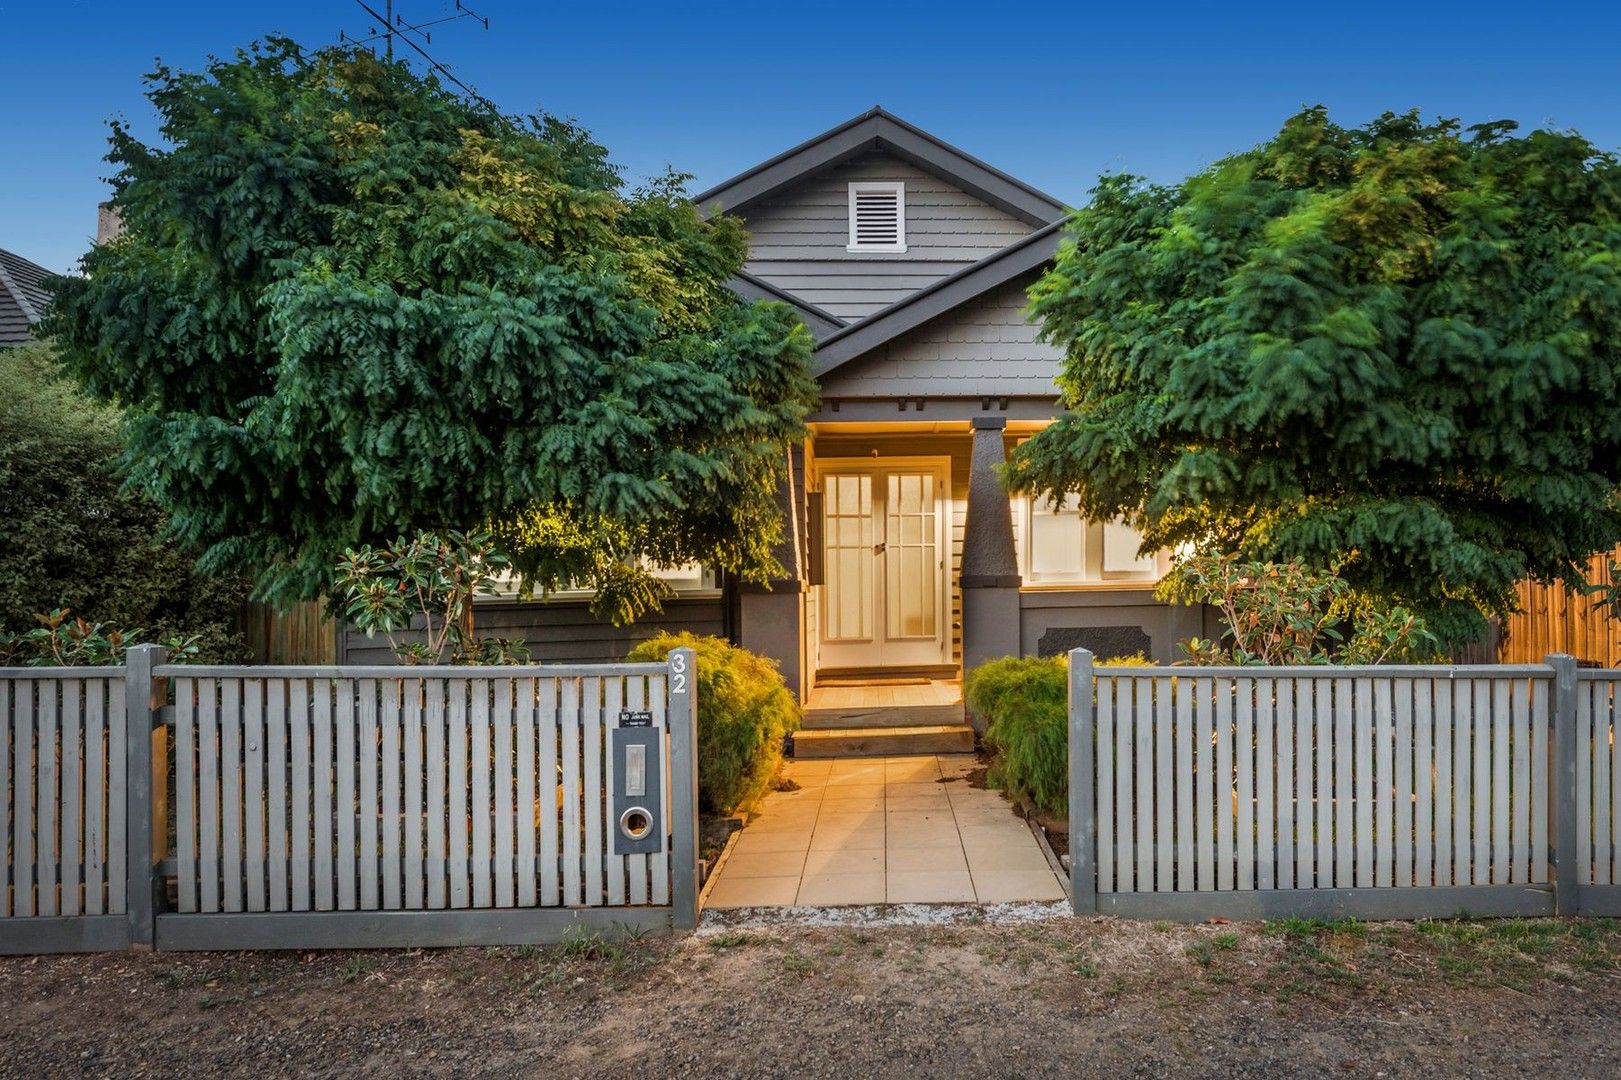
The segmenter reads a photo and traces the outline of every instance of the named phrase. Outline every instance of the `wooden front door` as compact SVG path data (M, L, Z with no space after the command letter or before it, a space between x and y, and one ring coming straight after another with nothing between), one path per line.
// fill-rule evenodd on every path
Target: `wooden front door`
M949 555L946 525L948 471L944 464L902 462L824 462L821 469L825 577L820 615L820 668L920 667L948 663L947 586Z

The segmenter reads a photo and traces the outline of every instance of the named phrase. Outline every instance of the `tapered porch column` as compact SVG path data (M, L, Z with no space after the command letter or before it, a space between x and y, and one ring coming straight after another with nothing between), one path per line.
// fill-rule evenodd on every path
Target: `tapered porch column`
M994 469L1005 459L1003 438L1006 420L1000 417L977 417L972 420L973 441L961 566L964 667L965 673L985 661L1020 653L1020 580L1014 546L1009 497Z
M783 533L774 552L786 575L765 584L741 583L738 587L738 644L745 649L777 661L788 688L803 702L805 691L804 650L804 602L805 596L803 514L803 447L794 447L790 453L788 474L778 486L777 501L783 517Z

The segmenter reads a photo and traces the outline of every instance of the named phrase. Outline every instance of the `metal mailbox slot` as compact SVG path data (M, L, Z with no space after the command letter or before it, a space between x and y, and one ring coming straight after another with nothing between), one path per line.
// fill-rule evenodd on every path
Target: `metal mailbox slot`
M610 743L614 786L613 804L614 854L656 853L662 850L663 839L662 816L662 765L663 731L650 725L613 728ZM633 723L639 718L622 717L622 722Z

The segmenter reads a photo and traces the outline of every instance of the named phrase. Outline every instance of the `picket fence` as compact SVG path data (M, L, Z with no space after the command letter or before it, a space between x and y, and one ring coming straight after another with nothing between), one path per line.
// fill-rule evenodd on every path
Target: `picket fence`
M0 788L6 795L0 952L70 951L147 945L165 949L338 947L521 943L558 940L571 930L666 930L697 925L696 719L690 650L675 650L666 663L500 667L212 667L164 664L161 649L131 649L127 669L0 669ZM614 730L641 727L652 758L656 850L616 854Z
M1615 738L1621 672L1577 669L1571 657L1551 656L1545 664L1450 667L1157 668L1095 666L1090 652L1070 653L1070 796L1072 891L1076 910L1182 919L1354 914L1372 917L1621 913L1621 747Z

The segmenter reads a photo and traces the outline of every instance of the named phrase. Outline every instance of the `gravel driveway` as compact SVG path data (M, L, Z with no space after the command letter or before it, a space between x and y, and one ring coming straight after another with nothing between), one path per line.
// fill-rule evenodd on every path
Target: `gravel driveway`
M897 1076L1258 1075L1500 1075L1558 1068L1561 1077L1621 1075L1621 927L1606 921L1562 921L1168 926L1094 918L995 923L967 911L953 924L868 927L722 924L691 938L618 944L582 939L559 948L14 958L0 960L0 1071L8 1076L194 1074L274 1075L351 1073L651 1077Z

